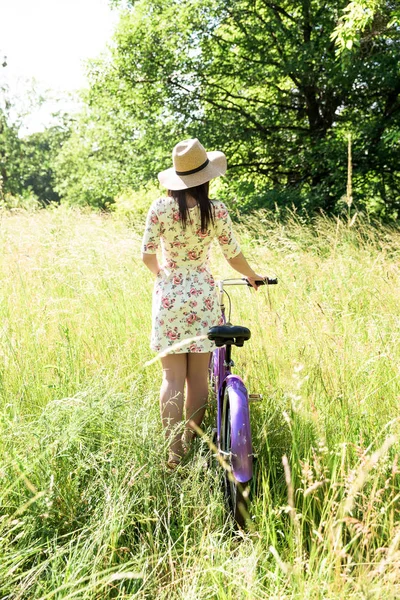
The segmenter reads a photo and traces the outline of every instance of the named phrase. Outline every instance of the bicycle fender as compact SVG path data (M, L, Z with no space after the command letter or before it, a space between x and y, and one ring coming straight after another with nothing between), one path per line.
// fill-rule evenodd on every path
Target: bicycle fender
M251 437L250 420L248 398L247 390L241 378L235 375L229 375L226 380L226 388L228 391L230 407L231 421L231 441L232 463L232 470L237 482L244 483L248 481L252 478L253 466L253 451Z

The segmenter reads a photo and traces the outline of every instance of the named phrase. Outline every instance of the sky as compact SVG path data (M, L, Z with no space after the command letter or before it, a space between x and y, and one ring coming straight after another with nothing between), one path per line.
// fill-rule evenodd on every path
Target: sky
M72 92L85 86L85 60L97 57L107 46L118 18L117 12L109 7L109 0L0 0L0 66L3 61L3 56L7 56L7 68L0 68L0 78L8 83L11 93L19 98L22 106L27 90L33 85L28 83L35 79L35 87L40 90L53 90L53 97L66 97L65 92ZM53 100L25 123L28 130L40 130L49 119L50 114L55 105ZM65 100L60 104L68 106L69 100Z

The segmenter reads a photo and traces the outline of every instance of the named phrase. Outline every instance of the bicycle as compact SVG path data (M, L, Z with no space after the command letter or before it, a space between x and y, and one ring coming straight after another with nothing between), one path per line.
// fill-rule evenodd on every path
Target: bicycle
M210 364L210 384L215 391L217 406L216 428L214 430L214 442L217 449L217 457L223 466L223 487L225 499L237 525L245 527L248 511L248 500L249 488L253 473L253 460L254 454L251 436L249 401L259 399L261 395L253 394L249 395L242 379L237 375L232 374L231 369L234 365L231 355L233 346L242 347L245 341L250 340L251 332L247 327L239 326L234 326L229 323L231 308L230 298L223 287L229 285L250 285L246 278L241 279L226 279L217 282L219 293L219 300L223 324L211 328L207 334L209 339L215 342L216 348L211 355ZM268 285L277 284L277 278L265 278L265 280L257 281L257 285ZM227 323L225 314L224 293L229 298L229 317Z

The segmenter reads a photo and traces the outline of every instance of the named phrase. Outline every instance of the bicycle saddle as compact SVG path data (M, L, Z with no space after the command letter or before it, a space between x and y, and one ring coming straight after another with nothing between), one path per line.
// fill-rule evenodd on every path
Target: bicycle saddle
M224 345L230 345L243 346L244 342L251 338L251 333L249 329L245 327L241 326L222 325L210 328L207 335L210 340L215 342L216 346L220 347Z

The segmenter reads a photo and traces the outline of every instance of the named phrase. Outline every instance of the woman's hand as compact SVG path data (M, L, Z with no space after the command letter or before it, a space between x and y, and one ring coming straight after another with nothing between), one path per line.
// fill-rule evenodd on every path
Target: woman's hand
M246 278L249 282L252 287L257 291L258 290L258 286L256 283L256 281L265 280L265 276L254 274L254 276L246 276Z

